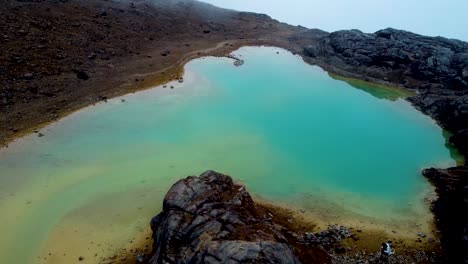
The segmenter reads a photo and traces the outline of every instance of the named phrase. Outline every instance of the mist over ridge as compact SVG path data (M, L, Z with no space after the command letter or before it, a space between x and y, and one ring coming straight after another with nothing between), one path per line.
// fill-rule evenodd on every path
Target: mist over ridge
M241 0L234 1L216 0L202 0L220 7L229 8L241 11L250 11L268 14L275 19L294 25L300 25L310 28L317 28L328 31L333 31L347 29L358 29L364 32L372 33L380 29L390 27L414 32L419 34L431 36L443 36L449 38L453 38L468 41L468 33L462 25L468 24L466 13L468 9L468 1L460 0L434 1L436 0L423 1L385 0L381 1L363 0L356 1L338 0L325 1L321 0L302 0L280 1L259 0L255 1Z

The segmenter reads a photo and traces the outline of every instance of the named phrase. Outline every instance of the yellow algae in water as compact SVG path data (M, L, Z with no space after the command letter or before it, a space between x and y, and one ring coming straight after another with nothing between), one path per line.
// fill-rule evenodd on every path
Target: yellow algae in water
M383 84L373 83L362 80L340 76L335 74L329 73L329 76L334 79L346 82L355 88L359 89L368 93L377 98L381 99L385 99L394 101L398 99L402 99L416 95L413 91L405 89L398 87L385 85Z

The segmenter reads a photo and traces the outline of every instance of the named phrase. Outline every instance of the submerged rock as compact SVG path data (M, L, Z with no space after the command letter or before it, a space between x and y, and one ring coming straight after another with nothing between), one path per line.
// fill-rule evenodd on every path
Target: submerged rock
M152 255L149 263L155 264L160 263L300 263L293 253L291 246L273 223L267 220L265 215L259 214L251 197L244 187L234 184L230 177L213 171L208 171L197 177L189 177L174 184L165 197L163 204L163 211L151 221L154 242Z
M235 60L233 64L235 65L233 66L242 66L244 64L244 60L236 59L238 60Z

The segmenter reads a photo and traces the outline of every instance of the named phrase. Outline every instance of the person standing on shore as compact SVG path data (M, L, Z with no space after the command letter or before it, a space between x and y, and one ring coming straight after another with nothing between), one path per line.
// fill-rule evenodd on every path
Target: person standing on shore
M381 251L380 260L383 261L387 262L389 258L390 255L394 254L394 252L391 248L391 243L390 241L386 243L382 243L381 247Z

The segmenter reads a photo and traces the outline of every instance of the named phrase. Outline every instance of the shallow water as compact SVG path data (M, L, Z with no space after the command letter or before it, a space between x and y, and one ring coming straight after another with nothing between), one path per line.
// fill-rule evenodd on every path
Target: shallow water
M42 130L46 137L29 136L15 142L0 152L0 263L71 263L83 255L88 263L96 262L100 258L128 245L137 234L146 230L151 216L159 212L164 194L177 179L212 169L228 174L245 183L251 192L263 198L308 209L319 208L321 213L337 217L341 215L413 225L427 219L428 209L422 198L432 190L420 174L423 167L454 165L440 128L431 120L414 109L405 101L390 95L387 101L383 96L370 93L371 88L357 89L345 82L332 79L322 69L305 64L300 58L280 49L249 47L234 52L246 61L242 67L234 67L231 59L221 58L197 59L187 64L184 84L172 83L177 89L158 88L126 96L124 103L118 98L78 112Z

